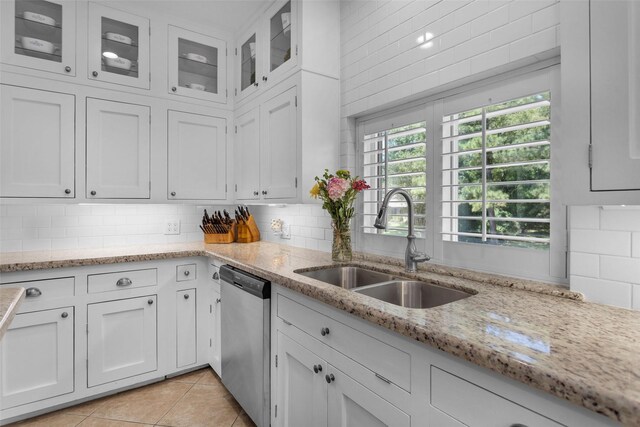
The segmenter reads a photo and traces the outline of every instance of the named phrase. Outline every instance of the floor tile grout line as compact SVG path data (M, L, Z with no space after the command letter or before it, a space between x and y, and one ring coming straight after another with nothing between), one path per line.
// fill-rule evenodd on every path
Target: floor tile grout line
M184 392L184 394L179 397L167 411L163 413L157 421L152 424L154 425L158 425L167 414L182 400L193 387L196 383L191 383L193 384L190 384L188 389Z

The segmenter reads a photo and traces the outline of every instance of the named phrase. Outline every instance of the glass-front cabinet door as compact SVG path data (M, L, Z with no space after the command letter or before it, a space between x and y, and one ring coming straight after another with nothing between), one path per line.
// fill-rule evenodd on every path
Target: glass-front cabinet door
M239 81L237 84L236 95L241 98L255 92L259 86L261 77L261 61L262 57L258 42L258 37L256 31L251 31L250 33L241 38L236 51L239 74Z
M169 25L168 64L168 93L218 102L226 103L227 96L226 75L226 43L221 40Z
M1 20L0 31L2 47L2 62L15 65L46 71L75 76L75 29L76 7L75 2L67 2L51 0L0 0Z
M281 74L291 69L296 64L297 54L297 36L296 1L289 0L285 3L281 2L274 4L268 14L269 18L268 27L268 63L262 81L267 82L269 78L276 78L278 74Z
M88 66L88 78L95 80L148 89L150 84L149 65L149 20L144 18L94 3L89 3Z

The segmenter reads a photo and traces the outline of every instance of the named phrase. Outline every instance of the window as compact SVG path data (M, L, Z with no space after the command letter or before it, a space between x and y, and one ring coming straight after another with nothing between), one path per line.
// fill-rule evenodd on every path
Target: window
M443 116L442 125L442 237L444 241L465 242L475 242L496 245L548 249L550 240L550 157L551 139L550 92L542 92L512 100Z
M372 188L364 192L363 226L365 233L406 236L408 227L408 211L406 201L401 196L397 196L390 202L387 217L387 230L380 230L373 227L379 205L388 191L396 187L401 187L409 192L414 202L414 214L415 236L424 238L426 223L426 157L427 153L426 138L426 122L421 122L410 124L364 135L363 142L363 177Z

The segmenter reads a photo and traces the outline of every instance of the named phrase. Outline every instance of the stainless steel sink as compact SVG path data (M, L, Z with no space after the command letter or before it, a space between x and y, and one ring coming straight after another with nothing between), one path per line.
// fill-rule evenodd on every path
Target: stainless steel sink
M389 282L395 278L390 275L357 267L349 266L343 266L339 267L332 267L324 269L296 273L308 277L347 289L351 289L383 282Z
M471 294L458 290L444 287L424 282L414 281L392 281L390 282L377 284L369 286L365 288L353 290L354 292L369 296L389 303L408 308L414 308L421 309L430 308L446 304L472 296Z

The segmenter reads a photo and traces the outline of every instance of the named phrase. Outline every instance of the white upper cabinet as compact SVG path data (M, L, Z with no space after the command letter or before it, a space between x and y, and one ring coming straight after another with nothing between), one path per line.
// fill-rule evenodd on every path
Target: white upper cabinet
M640 190L640 78L640 1L619 1L591 0L590 5L591 115L591 132L592 154L591 185L593 191L612 190Z
M271 79L272 81L276 80L282 75L295 66L297 62L297 27L298 23L297 14L297 2L293 0L284 1L276 1L271 8L265 13L268 20L264 23L267 25L266 39L267 47L267 56L262 78L265 83Z
M248 33L240 37L238 44L235 50L236 60L236 68L238 75L236 84L235 95L240 98L251 95L257 91L260 85L263 56L263 49L260 48L262 40L261 36L262 32L257 31L253 27Z
M168 54L168 89L169 93L221 103L226 103L227 95L226 72L226 60L227 50L225 41L169 25Z
M0 108L2 112L0 119L0 197L11 197L73 198L75 194L75 176L74 172L75 146L75 97L71 95L12 86L1 85Z
M238 44L235 50L236 60L236 85L235 94L238 99L242 99L256 92L259 88L271 86L281 80L297 63L297 33L298 29L297 4L295 0L280 1L275 2L258 20L249 30L238 39Z
M150 108L146 106L89 98L88 97L86 111L86 138L86 198L91 199L145 199L150 197Z
M261 195L266 199L282 199L295 198L297 194L297 186L298 182L297 175L298 166L297 145L297 88L294 87L266 101L261 107L261 137L260 148L261 166L260 170L261 180Z
M2 62L23 67L74 76L76 63L75 41L76 33L76 5L75 1L35 0L7 0L0 2L2 21L0 32L1 42Z
M95 80L113 83L120 85L149 89L150 80L149 59L150 40L149 23L148 19L127 13L95 3L89 3L88 36L88 78Z
M174 111L168 111L168 199L173 200L222 200L226 198L226 119Z
M255 108L236 119L236 125L234 145L236 171L235 169L236 184L235 189L236 199L241 200L260 200L260 137L259 114L259 108Z

